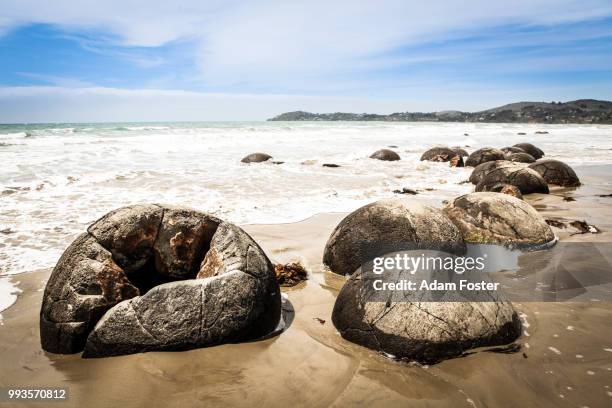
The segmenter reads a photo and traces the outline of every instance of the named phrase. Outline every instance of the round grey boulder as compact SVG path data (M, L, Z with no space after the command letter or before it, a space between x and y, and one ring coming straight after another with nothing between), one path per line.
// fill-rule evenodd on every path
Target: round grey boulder
M332 272L343 275L352 274L364 263L382 254L390 252L390 248L397 249L397 244L408 245L412 249L435 249L458 255L465 254L466 248L460 233L450 220L439 210L422 204L411 198L381 200L361 207L344 218L333 231L325 246L323 258L323 262Z
M480 164L485 162L499 160L504 160L504 152L498 149L487 147L476 150L476 151L469 155L469 156L465 163L466 166L471 167L475 167Z
M544 160L540 160L528 166L529 168L538 172L547 183L567 187L576 187L581 185L580 181L574 170L566 164L557 160L548 159Z
M513 164L512 162L505 160L498 160L492 161L482 163L475 167L470 176L469 181L473 184L478 184L484 175L493 170L501 167L508 166L512 166Z
M243 163L255 163L264 162L272 158L273 157L265 153L253 153L248 155L241 159L242 164Z
M545 155L543 151L534 145L530 143L518 143L520 144L515 144L514 147L517 147L522 149L536 159L536 160L539 159Z
M186 208L155 205L138 205L118 209L108 214L90 226L87 233L76 239L63 254L53 271L45 289L40 318L41 343L44 350L55 353L73 353L85 350L83 357L100 357L156 350L181 350L243 340L254 339L274 330L280 317L280 292L271 263L253 239L238 227L201 212Z
M435 147L430 149L423 153L420 159L422 161L449 162L454 156L460 156L455 151L450 148L446 147Z
M370 156L369 157L373 159L381 160L386 161L394 161L401 160L400 156L395 152L391 150L387 149L382 149L375 152Z
M554 235L551 229L544 219L532 206L525 202L509 195L490 192L477 192L461 196L445 206L443 211L461 231L465 241L469 243L488 244L499 244L512 247L521 247L547 244L554 240Z
M461 355L467 350L479 347L496 346L511 343L521 335L521 323L514 309L510 303L501 299L496 292L491 292L491 302L436 302L382 301L378 298L373 298L373 291L364 290L361 270L349 278L342 288L336 300L332 315L332 321L344 339L380 352L390 354L399 359L417 361L423 363L435 363L441 360ZM410 273L406 273L399 278L411 279Z
M525 153L510 153L506 155L506 160L513 161L511 162L527 163L531 163L535 162L535 158L529 154Z
M490 191L493 186L499 183L513 185L517 187L523 195L527 194L536 193L548 194L549 190L548 185L544 179L535 171L514 162L511 166L501 166L487 172L476 186L475 191L480 192Z

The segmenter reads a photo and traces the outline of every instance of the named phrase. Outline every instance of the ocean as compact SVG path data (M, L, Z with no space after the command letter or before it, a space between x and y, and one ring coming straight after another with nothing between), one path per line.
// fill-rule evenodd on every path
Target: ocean
M433 145L467 146L468 152L484 146L502 147L525 141L539 145L546 154L574 165L612 164L612 126L515 124L346 122L210 122L206 123L143 123L0 125L0 277L53 266L67 245L91 223L112 209L130 204L152 202L189 206L239 224L282 223L298 221L318 213L351 211L367 203L393 195L392 190L404 187L420 190L419 197L437 202L471 191L472 184L458 184L469 177L470 169L450 168L447 163L419 162L422 152ZM373 151L393 145L403 160L396 162L383 162L367 158ZM241 157L253 152L266 152L282 164L265 163L248 165L240 162ZM322 167L322 163L336 163L339 168ZM549 134L534 134L545 130Z

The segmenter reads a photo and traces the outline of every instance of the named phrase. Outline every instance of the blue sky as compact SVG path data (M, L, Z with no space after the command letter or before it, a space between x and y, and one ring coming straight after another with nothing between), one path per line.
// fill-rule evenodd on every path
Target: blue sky
M365 1L193 1L166 2L133 0L71 1L4 0L0 14L0 122L183 120L261 120L287 110L376 112L451 110L478 110L520 100L568 100L582 98L612 99L612 2L595 0L513 0L498 5L487 0L422 2L393 0Z

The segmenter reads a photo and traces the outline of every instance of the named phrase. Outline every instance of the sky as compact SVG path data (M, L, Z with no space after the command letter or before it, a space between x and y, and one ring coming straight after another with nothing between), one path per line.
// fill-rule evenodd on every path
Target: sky
M0 0L0 119L1 123L217 120L262 120L286 111L390 113L408 111L435 111L452 109L476 111L519 101L565 101L583 98L612 100L612 0L508 0L502 3L488 0L439 1L385 0L370 1L320 0L183 0L175 1L145 0Z

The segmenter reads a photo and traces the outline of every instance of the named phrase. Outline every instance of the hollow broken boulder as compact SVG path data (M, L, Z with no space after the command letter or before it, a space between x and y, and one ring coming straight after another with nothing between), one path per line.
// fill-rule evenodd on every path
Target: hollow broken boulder
M422 153L420 160L423 161L447 162L457 156L461 157L460 153L456 153L453 149L446 147L434 147Z
M106 215L96 222L65 251L53 272L46 287L41 310L40 328L43 349L56 353L73 353L84 350L83 357L100 357L156 350L180 350L257 338L275 329L280 317L280 292L271 263L253 239L238 227L201 212L185 208L154 205L141 205L122 208Z

